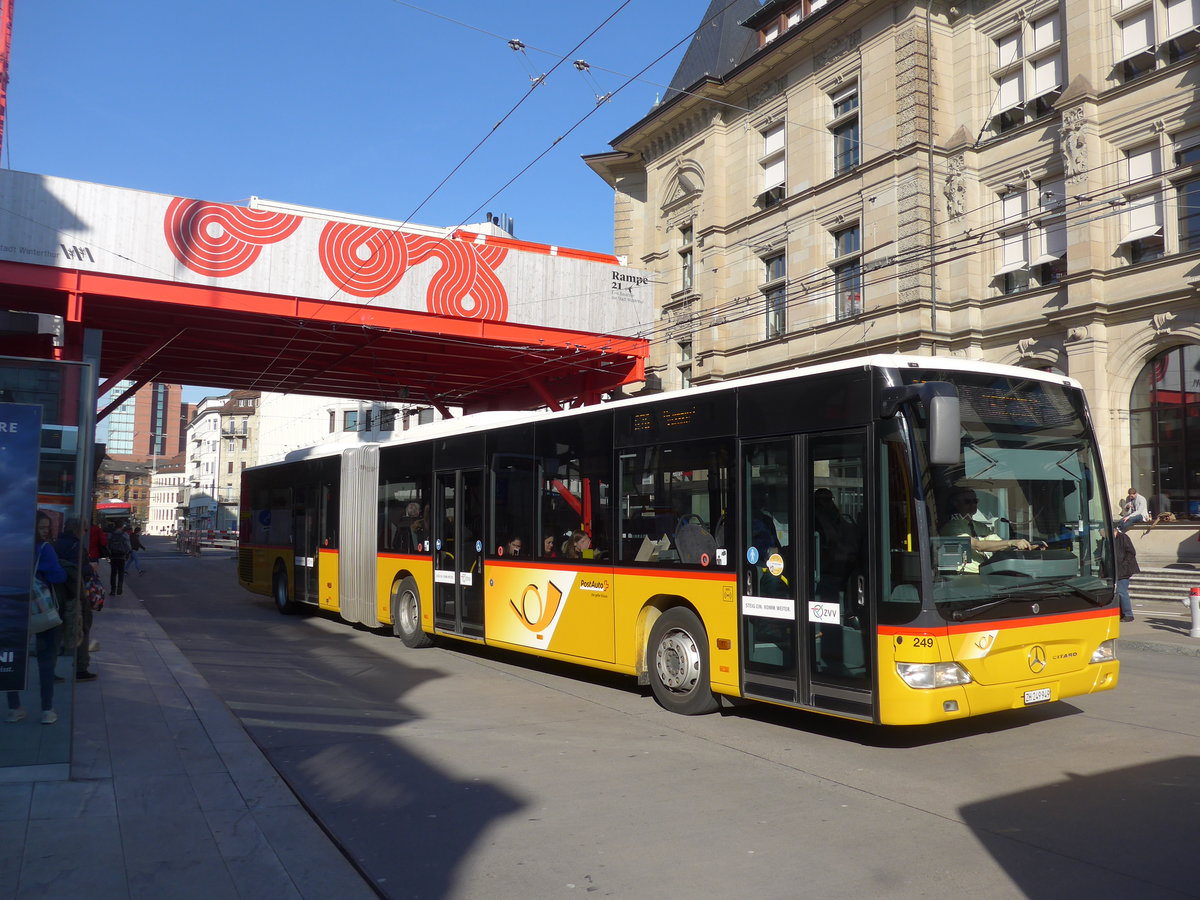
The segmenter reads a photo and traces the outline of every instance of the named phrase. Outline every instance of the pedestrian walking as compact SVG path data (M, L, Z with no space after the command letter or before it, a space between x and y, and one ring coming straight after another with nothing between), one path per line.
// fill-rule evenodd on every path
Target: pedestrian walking
M1114 548L1116 560L1116 590L1120 606L1120 621L1131 622L1135 620L1132 609L1130 593L1131 576L1140 572L1135 548L1131 538L1119 526L1114 528Z
M116 596L122 594L125 574L126 561L132 548L129 536L125 531L122 523L117 525L108 536L108 549L110 565L110 595Z
M139 576L144 575L146 571L140 562L138 552L145 549L140 537L141 533L141 528L136 526L129 535L131 545L131 550L128 559L127 570L131 568L137 571Z

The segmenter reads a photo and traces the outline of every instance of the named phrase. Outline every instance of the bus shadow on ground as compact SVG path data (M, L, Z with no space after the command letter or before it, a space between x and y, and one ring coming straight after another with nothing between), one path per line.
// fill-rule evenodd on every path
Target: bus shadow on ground
M1058 702L1025 709L999 712L970 718L926 725L904 726L876 725L859 721L838 718L819 713L772 706L739 700L721 713L726 716L745 718L831 739L856 743L867 747L905 749L931 745L1021 728L1036 722L1049 721L1082 713L1080 709L1066 702Z
M1197 896L1195 853L1197 838L1197 812L1200 808L1200 756L1171 758L1090 775L1072 776L1028 790L962 806L961 816L1025 898L1092 897L1156 897Z
M457 778L406 747L403 727L424 717L403 699L422 686L446 676L436 668L407 662L402 665L346 638L352 629L336 617L319 611L282 619L268 602L248 615L269 627L218 647L209 643L188 648L198 669L236 714L251 737L307 809L383 896L437 898L452 896L458 873L483 835L498 822L524 809L526 802L481 777ZM293 627L307 619L325 618L340 625L335 632Z

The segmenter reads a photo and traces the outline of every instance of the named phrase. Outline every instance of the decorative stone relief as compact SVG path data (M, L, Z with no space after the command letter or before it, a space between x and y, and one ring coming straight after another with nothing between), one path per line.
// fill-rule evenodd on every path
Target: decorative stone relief
M749 95L747 101L748 108L753 110L783 93L787 87L787 76L785 75L763 85L755 92Z
M1082 108L1074 108L1064 113L1061 137L1061 148L1063 155L1065 177L1068 182L1077 181L1087 173L1088 159L1085 130L1087 122Z
M1018 341L1017 346L1018 351L1021 357L1027 357L1032 355L1035 346L1037 342L1035 338L1024 338Z
M849 53L857 49L861 41L861 28L836 39L825 50L815 53L813 59L814 69L818 70L826 66Z
M1168 312L1156 314L1152 318L1152 325L1153 329L1157 335L1162 335L1171 331L1171 323L1176 317L1175 313Z
M961 155L947 159L949 171L943 190L946 200L947 215L952 220L965 214L966 209L965 158Z
M1088 338L1089 332L1087 326L1079 326L1068 329L1066 336L1066 341L1071 342L1077 342L1082 341Z

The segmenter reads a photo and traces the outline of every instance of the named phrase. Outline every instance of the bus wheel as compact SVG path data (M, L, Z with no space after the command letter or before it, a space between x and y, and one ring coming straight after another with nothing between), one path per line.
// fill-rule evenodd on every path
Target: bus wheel
M431 646L433 641L421 628L421 614L419 590L415 579L409 576L393 584L392 597L393 631L408 648L418 649Z
M647 655L649 678L655 698L667 710L684 715L697 715L710 713L716 710L719 704L710 687L707 633L699 619L690 609L675 607L662 614L651 629Z
M286 573L281 568L276 570L273 579L273 597L277 609L281 614L288 615L296 611L296 607L289 597Z

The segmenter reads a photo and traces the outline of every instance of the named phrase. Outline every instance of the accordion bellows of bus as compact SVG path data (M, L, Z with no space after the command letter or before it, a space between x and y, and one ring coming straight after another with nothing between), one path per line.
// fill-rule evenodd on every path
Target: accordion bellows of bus
M371 627L389 628L410 648L440 640L476 642L627 674L649 688L662 707L685 715L713 711L727 698L745 698L881 724L923 724L1039 704L1116 687L1118 622L1106 489L1084 395L1077 383L1061 375L954 359L876 356L570 410L465 417L418 429L393 442L321 449L243 472L238 579L250 591L269 596L283 613L309 605Z

